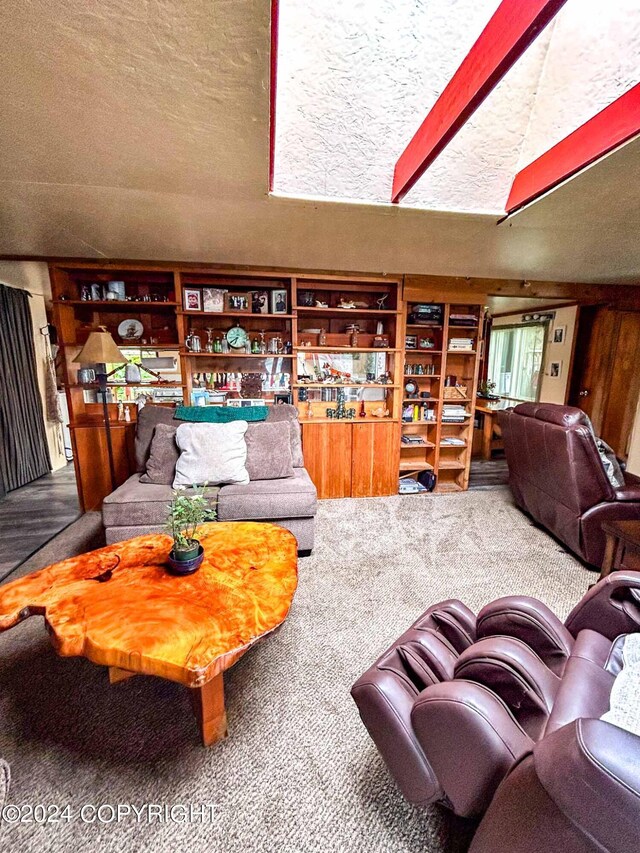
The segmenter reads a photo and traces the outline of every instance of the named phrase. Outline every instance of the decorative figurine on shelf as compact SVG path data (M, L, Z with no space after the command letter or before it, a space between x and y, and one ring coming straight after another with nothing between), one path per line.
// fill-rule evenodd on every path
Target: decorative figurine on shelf
M187 351L197 353L201 351L201 338L191 329L189 334L185 340L185 344Z
M392 384L392 380L390 374L386 372L380 375L377 380L376 379L377 384Z
M377 309L380 310L386 310L386 301L388 298L389 294L384 294L383 296L376 300Z
M318 341L318 345L322 347L323 347L327 346L327 342L326 329L322 328L321 329L319 335Z
M356 408L351 408L347 409L345 404L346 400L345 392L343 388L338 388L337 392L335 408L330 408L326 410L327 417L331 419L343 420L344 419L354 419L356 415Z
M260 335L259 350L260 354L267 354L267 344L265 340L265 330L261 330L259 333Z
M209 327L205 329L207 334L206 351L209 353L213 353L214 351L213 335L215 330Z
M308 400L307 403L306 411L306 415L307 419L312 419L313 417L313 409L312 404L310 400Z
M320 300L316 300L315 303L315 307L318 308L329 308L328 303Z
M369 415L373 417L381 418L385 418L389 416L389 409L381 405L370 411Z
M354 309L357 307L355 301L346 299L341 297L338 307L342 309Z
M128 405L124 407L124 419L126 423L131 422L131 416L130 405L129 407Z
M117 408L117 420L120 421L124 421L125 417L124 416L124 404L121 402L119 402Z

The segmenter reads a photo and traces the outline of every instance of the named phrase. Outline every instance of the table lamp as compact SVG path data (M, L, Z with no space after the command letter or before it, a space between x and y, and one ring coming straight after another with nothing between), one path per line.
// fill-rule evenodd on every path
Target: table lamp
M73 361L79 364L96 366L96 379L99 389L102 393L103 409L112 490L116 489L116 480L110 426L110 422L107 401L107 382L106 363L122 364L128 361L119 349L106 327L100 326L98 330L90 333L86 342Z

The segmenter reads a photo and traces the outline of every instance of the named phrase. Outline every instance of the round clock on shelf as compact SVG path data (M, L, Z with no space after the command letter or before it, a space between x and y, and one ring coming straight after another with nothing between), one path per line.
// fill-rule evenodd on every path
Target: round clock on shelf
M417 396L419 386L415 380L408 380L405 384L404 388L406 397L412 397Z
M248 340L248 335L245 329L241 327L238 322L238 324L227 331L226 336L227 341L230 347L234 349L243 350L245 347Z

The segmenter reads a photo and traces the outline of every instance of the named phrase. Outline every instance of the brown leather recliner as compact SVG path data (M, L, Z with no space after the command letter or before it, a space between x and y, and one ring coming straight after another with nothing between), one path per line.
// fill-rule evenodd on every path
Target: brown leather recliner
M417 804L440 803L463 817L483 818L471 848L472 853L529 853L540 851L631 853L640 838L640 738L599 719L608 709L612 684L621 667L621 637L640 631L640 572L615 572L596 584L573 610L564 624L542 602L526 597L501 598L484 607L476 617L461 601L449 600L431 607L354 684L351 692L364 723L406 799Z
M587 416L578 408L542 403L524 403L498 414L509 471L509 483L517 505L552 533L572 551L591 565L601 568L605 549L605 535L600 527L604 521L640 519L640 478L625 472L625 486L614 488L606 475Z

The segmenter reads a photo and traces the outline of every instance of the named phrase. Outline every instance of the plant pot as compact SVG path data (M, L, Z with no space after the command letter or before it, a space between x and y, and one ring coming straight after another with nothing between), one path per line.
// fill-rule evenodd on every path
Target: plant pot
M168 556L168 562L169 572L176 575L189 575L198 570L204 558L204 548L199 542L197 547L186 552L176 552L172 549ZM184 559L185 555L189 555L189 559Z
M189 561L196 557L200 551L201 548L200 541L193 539L187 541L191 547L184 549L177 549L174 544L174 547L171 552L176 560L181 561Z

